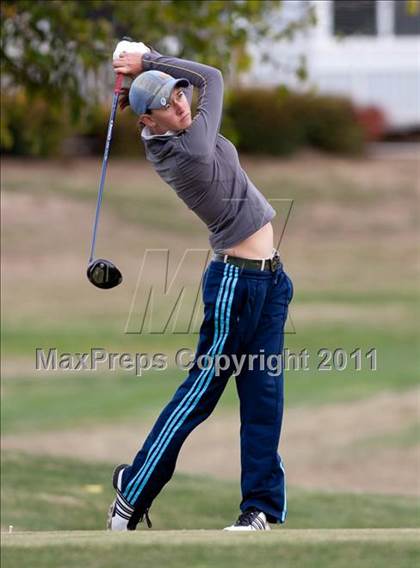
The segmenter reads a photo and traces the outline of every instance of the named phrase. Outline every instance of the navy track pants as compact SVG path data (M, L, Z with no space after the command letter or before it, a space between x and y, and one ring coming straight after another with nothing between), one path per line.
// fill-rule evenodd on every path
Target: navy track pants
M242 501L240 507L243 512L253 506L266 513L270 522L285 522L287 505L284 467L278 451L283 412L283 373L280 366L273 365L273 358L283 352L284 330L289 304L293 295L292 282L281 266L274 272L243 269L213 259L204 273L202 287L204 307L204 319L202 323L194 363L185 381L179 386L172 399L163 410L131 466L123 472L122 491L125 498L139 512L145 511L172 476L182 444L191 431L211 414L235 368L233 355L238 359L242 356L245 363L235 380L240 401L241 475ZM222 367L230 366L225 370L216 369L216 359L226 354ZM206 355L202 363L198 364L201 355Z

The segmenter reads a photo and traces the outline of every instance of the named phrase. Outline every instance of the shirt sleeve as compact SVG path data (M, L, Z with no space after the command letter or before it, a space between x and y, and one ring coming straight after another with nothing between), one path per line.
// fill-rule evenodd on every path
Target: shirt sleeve
M149 53L143 54L143 70L160 70L171 75L176 79L185 78L194 86L198 88L199 92L197 112L190 126L179 138L183 151L201 158L210 159L213 155L220 127L223 107L223 95L224 87L222 73L216 68L191 61L162 55L152 48Z

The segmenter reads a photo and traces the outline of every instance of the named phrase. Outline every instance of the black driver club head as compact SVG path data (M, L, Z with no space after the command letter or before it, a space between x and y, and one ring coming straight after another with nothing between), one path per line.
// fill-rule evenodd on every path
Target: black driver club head
M95 259L88 265L87 272L87 276L90 282L95 286L102 289L109 289L118 286L122 281L122 275L118 268L111 262L105 259Z

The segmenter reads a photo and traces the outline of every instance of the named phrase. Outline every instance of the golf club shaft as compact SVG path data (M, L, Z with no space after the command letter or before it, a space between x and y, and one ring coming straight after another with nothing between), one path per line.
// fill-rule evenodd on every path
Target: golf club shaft
M111 112L108 127L105 147L102 165L100 183L97 202L95 216L92 238L91 250L90 252L89 263L91 263L94 257L97 230L102 199L107 167L110 146L115 118L117 109L118 101L124 77L122 74L118 74L116 78L114 89L114 93Z

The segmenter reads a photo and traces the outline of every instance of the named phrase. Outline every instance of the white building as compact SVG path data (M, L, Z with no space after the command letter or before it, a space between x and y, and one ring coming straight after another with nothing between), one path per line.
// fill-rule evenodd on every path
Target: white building
M375 105L382 109L392 130L420 127L420 0L307 0L285 0L276 25L280 29L289 21L299 18L308 3L314 6L317 18L317 25L297 35L292 42L282 42L257 46L253 68L243 81L248 84L257 80L260 84L271 85L286 84L298 89L314 87L322 93L346 95L360 106ZM308 79L299 85L294 73L301 55L307 60ZM262 63L262 55L269 50L277 64Z

